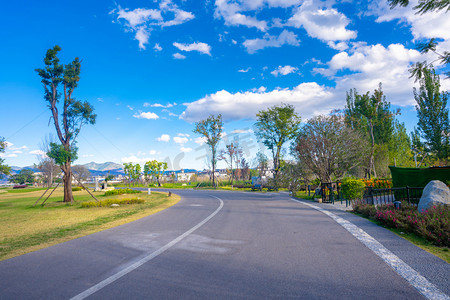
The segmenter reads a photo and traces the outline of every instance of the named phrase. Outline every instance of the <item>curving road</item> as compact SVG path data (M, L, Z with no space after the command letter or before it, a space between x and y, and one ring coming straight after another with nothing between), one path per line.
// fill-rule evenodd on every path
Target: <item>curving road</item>
M154 215L117 227L8 260L0 262L0 299L235 299L287 299L292 298L319 299L424 299L422 294L382 259L329 216L303 203L293 201L287 194L184 190L175 192L183 197L178 204ZM345 212L333 211L334 214L362 228L422 275L443 293L449 293L448 278L450 272L449 265L372 223Z

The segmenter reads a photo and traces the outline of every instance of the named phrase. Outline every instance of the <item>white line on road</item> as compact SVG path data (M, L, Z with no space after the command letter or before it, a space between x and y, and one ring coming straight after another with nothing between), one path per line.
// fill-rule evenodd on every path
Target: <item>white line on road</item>
M222 199L215 196L210 195L210 196L219 200L220 204L219 207L215 211L202 221L187 231L170 242L164 246L146 256L140 260L134 263L102 281L81 293L71 298L70 300L81 300L86 298L110 284L127 274L136 269L161 254L176 244L191 234L196 230L202 226L217 214L221 210L224 205Z
M304 204L325 214L332 218L360 241L382 259L397 273L405 279L423 295L428 299L450 299L450 297L442 292L433 284L394 254L379 242L363 230L352 223L318 206L291 198L294 201Z

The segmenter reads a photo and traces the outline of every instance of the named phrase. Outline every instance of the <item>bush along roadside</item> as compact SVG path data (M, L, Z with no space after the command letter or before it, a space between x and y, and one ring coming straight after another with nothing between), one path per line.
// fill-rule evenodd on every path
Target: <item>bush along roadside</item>
M135 194L140 193L142 192L138 190L128 189L130 188L126 188L124 189L116 189L108 191L105 192L105 196L121 195L124 194Z
M129 198L125 199L107 199L99 201L89 201L81 203L81 207L83 208L96 207L107 207L112 205L115 204L121 205L126 204L141 204L145 202L145 200L144 199L136 198Z
M362 202L363 201L356 201L353 206L353 211L371 219L379 222L387 228L396 228L406 232L413 233L428 240L436 246L445 247L450 247L450 207L445 205L436 205L422 213L419 213L416 206L410 205L407 203L402 202L401 208L397 208L392 204L381 205L376 207Z

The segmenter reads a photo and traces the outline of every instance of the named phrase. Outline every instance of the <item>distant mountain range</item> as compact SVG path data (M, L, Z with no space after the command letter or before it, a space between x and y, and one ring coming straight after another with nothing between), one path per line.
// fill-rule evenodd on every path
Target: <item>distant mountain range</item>
M123 170L123 165L112 162L99 163L92 162L82 165L84 166L91 171L105 171L121 169Z
M117 163L111 162L99 163L91 162L83 165L91 172L91 176L96 176L119 175L125 175L123 168L123 165ZM23 169L30 169L34 172L39 172L39 170L33 166L21 167L11 166L11 175L14 175L18 173ZM6 178L0 179L0 184L4 184L8 182L8 177L4 177ZM192 169L184 169L184 173L195 172L197 170ZM173 172L168 170L164 172L167 174ZM179 173L182 171L180 170L174 172Z

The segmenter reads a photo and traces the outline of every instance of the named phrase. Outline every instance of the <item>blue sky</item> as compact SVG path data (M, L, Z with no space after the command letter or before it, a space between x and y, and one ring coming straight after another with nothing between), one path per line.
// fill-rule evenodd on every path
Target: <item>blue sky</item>
M257 111L282 102L293 104L303 120L345 106L345 92L354 87L360 92L373 91L381 81L388 101L403 111L399 118L410 132L417 121L412 90L416 83L409 77L408 68L411 63L434 57L421 55L414 48L415 43L433 37L440 38L440 49L450 49L450 18L443 12L417 16L409 7L390 10L385 0L374 1L262 0L231 1L227 0L81 1L18 1L4 2L0 15L1 64L0 81L0 135L6 138L9 146L3 155L8 165L25 167L36 162L43 139L56 131L50 121L50 113L43 98L43 88L34 69L44 66L42 60L47 49L59 44L61 61L66 64L77 56L82 59L81 81L73 96L93 105L98 116L96 126L84 126L78 140L79 154L78 164L109 161L143 163L150 159L167 160L172 169L189 168L203 169L206 165L206 151L201 139L192 132L194 122L213 114L222 113L225 123L225 142L239 139L249 162L261 147L251 131ZM450 89L450 80L441 80L443 90Z

